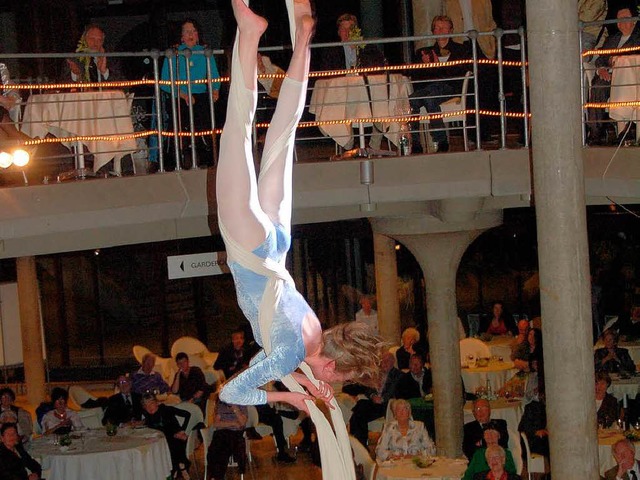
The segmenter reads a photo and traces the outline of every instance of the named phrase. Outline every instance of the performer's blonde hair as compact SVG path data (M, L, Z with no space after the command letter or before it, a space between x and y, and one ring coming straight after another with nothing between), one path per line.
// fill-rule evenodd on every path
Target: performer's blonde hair
M373 333L369 326L360 322L351 322L337 325L323 332L323 354L335 361L335 368L337 372L346 373L353 373L352 380L358 383L377 387L380 374L380 365L382 357L388 347L381 337Z

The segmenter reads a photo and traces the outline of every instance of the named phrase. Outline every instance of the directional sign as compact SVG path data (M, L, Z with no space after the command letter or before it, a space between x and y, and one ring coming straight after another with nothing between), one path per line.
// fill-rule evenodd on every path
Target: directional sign
M167 257L168 269L168 278L173 279L197 277L203 276L218 275L230 272L226 262L226 252L212 252L197 254L174 256Z

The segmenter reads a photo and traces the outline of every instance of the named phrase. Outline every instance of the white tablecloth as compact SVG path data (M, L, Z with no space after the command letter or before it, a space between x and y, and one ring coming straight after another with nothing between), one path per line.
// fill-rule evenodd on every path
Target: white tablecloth
M628 398L633 400L640 391L640 377L633 376L633 377L626 379L620 378L619 375L611 374L612 382L608 390L614 397L620 401L622 400L625 394L626 394Z
M487 367L465 368L462 369L462 376L464 383L465 391L474 394L479 387L485 387L487 383L487 378L490 381L492 390L496 392L504 385L507 380L517 373L517 369L515 369L511 361L506 361L501 362L492 360Z
M485 343L489 346L490 350L492 356L501 357L507 362L510 358L511 354L512 346L515 340L514 336L494 336L491 340Z
M507 401L503 398L499 398L490 402L491 408L491 418L496 419L502 419L506 421L509 435L509 439L508 446L513 456L517 472L520 473L523 467L521 446L520 441L520 435L518 431L518 426L523 413L522 401ZM473 402L467 401L464 407L464 424L474 420L473 411Z
M613 69L612 76L610 98L610 102L621 102L640 101L640 55L625 55L615 57L615 65ZM640 120L639 109L637 106L624 106L624 107L609 108L609 114L612 119L619 120L619 131L628 120Z
M467 466L467 461L462 459L450 459L442 457L436 457L435 463L427 468L419 468L413 464L412 459L405 459L394 461L382 462L379 466L376 477L377 480L399 480L419 478L429 480L450 480L459 479L463 476Z
M600 474L604 476L605 472L616 465L615 459L612 454L612 446L624 437L621 431L612 429L598 430L598 440L599 462ZM636 449L638 449L638 444L636 441Z
M389 82L387 86L387 76L383 74L368 75L369 90L372 98L370 102L363 76L359 75L353 75L317 80L315 84L310 102L309 112L315 115L317 121L341 120L355 118L363 118L395 116L408 111L409 106L408 97L412 90L411 84L407 77L399 74L389 74ZM319 127L323 134L330 137L339 144L344 147L352 141L352 124L337 124L335 125L323 125ZM384 123L389 127L385 135L393 144L397 145L400 123Z
M53 436L44 436L33 440L30 449L31 455L40 462L44 470L48 470L47 480L102 480L125 479L148 480L165 480L171 474L171 459L167 443L163 434L159 431L148 429L126 429L122 428L115 437L108 437L104 429L81 432L82 438L73 439L68 451L61 451L61 447L53 444Z
M44 138L48 132L58 136L85 136L131 134L133 130L129 102L122 91L93 91L89 92L58 93L30 95L24 113L22 131L30 136ZM94 172L113 159L116 172L120 172L120 159L125 155L135 152L137 147L134 139L109 141L86 141L82 142L94 156ZM74 142L66 146L75 146Z

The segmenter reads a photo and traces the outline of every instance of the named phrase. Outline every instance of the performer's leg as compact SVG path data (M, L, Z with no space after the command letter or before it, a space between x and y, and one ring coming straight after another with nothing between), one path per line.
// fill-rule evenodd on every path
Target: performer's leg
M243 248L251 251L265 240L269 220L260 207L257 190L251 143L251 129L256 107L257 89L257 51L259 40L267 25L264 19L254 14L242 0L232 0L232 6L238 25L238 32L234 46L231 73L231 79L226 122L221 138L219 163L217 169L216 187L219 219L225 226L230 236Z
M294 25L290 25L290 29L295 29L295 45L286 78L283 82L276 109L266 136L258 185L258 193L262 209L273 222L283 225L288 231L290 227L292 194L292 165L295 131L304 107L309 69L310 53L309 44L314 28L314 23L309 0L287 0L287 8L293 8L293 19Z

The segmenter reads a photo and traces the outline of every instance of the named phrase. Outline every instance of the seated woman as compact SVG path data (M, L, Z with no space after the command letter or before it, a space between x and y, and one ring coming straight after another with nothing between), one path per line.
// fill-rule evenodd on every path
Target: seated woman
M405 400L400 399L392 402L391 407L395 419L385 424L382 435L376 448L376 457L382 461L389 459L394 459L413 456L422 454L435 455L436 451L434 443L427 432L422 422L411 420L411 405Z
M42 427L44 434L49 434L53 433L60 434L68 433L73 429L78 429L85 428L77 412L72 410L67 407L68 395L68 391L59 387L52 389L51 400L54 408L45 414L42 420Z
M215 405L213 426L215 430L207 454L207 458L211 471L211 480L223 480L231 455L236 460L240 474L244 473L246 465L246 447L244 433L248 417L247 406L231 405L218 400Z
M629 354L628 350L623 348L618 347L618 342L619 338L617 332L610 330L606 330L603 335L604 347L596 350L594 354L594 362L596 372L618 373L635 373L635 365Z
M420 334L418 330L412 327L408 327L402 332L401 341L402 344L396 352L396 357L399 370L408 370L410 358L413 354L421 354L424 356L424 350L418 343L420 339Z
M486 448L485 454L486 460L489 467L488 471L477 473L474 475L473 480L521 480L520 476L514 473L509 473L505 470L506 454L504 449L498 445L492 445Z
M612 395L606 392L611 384L611 379L608 374L602 372L596 373L595 388L595 393L598 425L608 429L619 417L619 407L618 400Z
M490 446L499 446L500 434L498 426L495 422L491 421L484 426L483 433L484 440L487 446L477 449L474 454L469 463L462 480L473 480L476 474L489 470L489 466L487 462L486 451ZM512 454L509 449L505 449L506 460L504 466L507 473L516 473L516 468Z
M491 335L499 336L512 335L515 330L514 322L504 312L504 307L502 302L494 302L492 306L492 316L486 328L485 333Z
M143 417L144 424L150 428L158 430L164 433L170 452L172 464L172 478L184 478L183 472L187 472L191 463L186 456L186 449L187 435L177 420L176 415L185 417L184 423L186 424L190 416L188 412L180 410L174 407L159 404L154 394L145 394L142 399Z
M18 433L21 439L21 443L26 446L30 440L33 430L33 426L31 416L27 411L15 405L14 404L16 397L15 392L9 387L0 389L0 424L3 423L1 418L6 412L10 412L10 414L15 420L12 422L17 424Z
M22 447L18 433L16 424L8 423L4 423L0 428L0 479L15 480L38 480L41 476L41 466Z
M514 365L520 372L530 372L530 365L532 360L537 360L541 358L542 334L541 330L537 328L532 328L528 331L527 338L527 346L525 352L518 358L514 359Z

